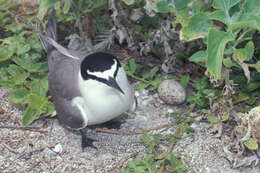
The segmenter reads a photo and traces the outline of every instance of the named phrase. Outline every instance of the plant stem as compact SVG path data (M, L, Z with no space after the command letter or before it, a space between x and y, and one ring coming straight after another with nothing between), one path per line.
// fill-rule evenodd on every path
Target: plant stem
M146 83L151 83L148 81L143 79L136 76L131 73L127 73L127 75L136 80Z
M248 32L252 32L250 31L254 30L249 28L243 32L236 41L235 46L234 44L233 49L235 49L235 48L241 41L245 41L242 39Z

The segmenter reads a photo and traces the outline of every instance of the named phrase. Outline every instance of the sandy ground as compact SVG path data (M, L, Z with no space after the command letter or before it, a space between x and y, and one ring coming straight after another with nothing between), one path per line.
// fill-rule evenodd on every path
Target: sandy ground
M47 173L57 171L61 173L112 173L120 168L125 166L127 162L145 154L144 146L139 142L140 135L120 135L101 133L95 132L94 128L90 128L86 129L88 136L96 140L93 144L99 149L87 148L82 152L81 145L81 137L79 132L67 130L60 124L56 118L44 118L36 121L31 129L20 128L23 112L16 109L9 103L7 98L10 90L0 88L0 147L0 173L36 172ZM221 157L221 142L208 132L208 124L203 123L195 126L195 134L182 140L175 146L174 151L180 152L182 156L182 160L189 165L189 173L260 173L260 167L250 168L232 169L229 163L225 158ZM131 131L150 128L151 127L166 123L171 120L165 116L168 112L178 109L177 107L166 105L159 99L157 94L150 95L145 91L137 92L139 105L135 115L123 115L114 122L123 121L119 131ZM170 133L172 129L167 130Z

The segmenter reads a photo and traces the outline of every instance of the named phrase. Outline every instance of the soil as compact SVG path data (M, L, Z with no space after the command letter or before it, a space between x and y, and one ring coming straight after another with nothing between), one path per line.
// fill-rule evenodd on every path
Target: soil
M48 173L57 171L63 173L67 172L76 173L112 173L125 166L127 162L145 154L145 148L139 141L140 135L120 135L96 132L94 127L87 128L86 132L90 138L95 139L94 145L98 148L86 148L82 152L81 145L81 137L79 132L66 129L60 124L56 118L42 118L33 123L29 128L22 127L21 120L23 112L12 106L8 100L9 89L0 88L0 106L1 110L0 119L0 173L23 172L44 172ZM189 165L189 173L260 173L260 167L250 168L232 169L229 163L225 158L221 157L221 141L208 132L208 123L201 123L196 125L194 123L195 133L193 136L187 137L177 143L173 152L179 152L183 161ZM158 98L158 94L149 94L145 89L136 93L139 105L137 110L134 115L126 114L114 120L110 124L121 122L120 131L132 131L145 129L170 122L170 118L165 115L180 108L179 107L166 105ZM162 133L172 133L173 127ZM102 125L98 127L106 128L111 126Z

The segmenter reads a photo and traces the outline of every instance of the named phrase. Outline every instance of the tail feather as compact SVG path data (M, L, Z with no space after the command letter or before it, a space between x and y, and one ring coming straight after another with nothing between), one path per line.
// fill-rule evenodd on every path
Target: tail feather
M57 33L56 35L57 31L56 18L56 11L53 9L51 12L51 13L49 17L45 32L46 32L46 36L51 38L55 41L57 41ZM54 48L55 49L53 45L48 42L43 34L39 34L40 40L43 46L45 51L47 54L51 52Z

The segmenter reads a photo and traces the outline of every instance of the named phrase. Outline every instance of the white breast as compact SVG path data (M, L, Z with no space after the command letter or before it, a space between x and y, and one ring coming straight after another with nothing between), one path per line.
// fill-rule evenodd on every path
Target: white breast
M122 67L120 67L116 78L117 83L124 92L124 94L115 89L95 80L86 80L88 81L83 80L79 72L79 87L83 97L85 105L84 105L87 116L88 121L88 125L99 124L110 120L120 115L127 110L132 109L135 105L134 92L133 88L129 84L125 72Z

